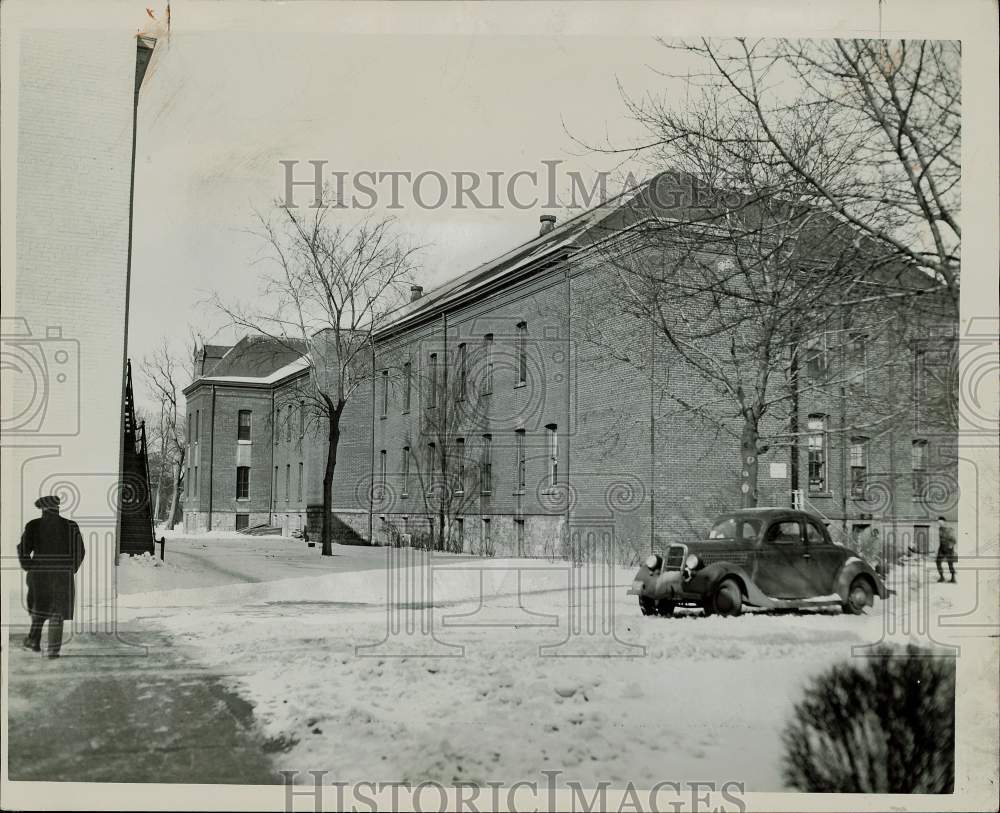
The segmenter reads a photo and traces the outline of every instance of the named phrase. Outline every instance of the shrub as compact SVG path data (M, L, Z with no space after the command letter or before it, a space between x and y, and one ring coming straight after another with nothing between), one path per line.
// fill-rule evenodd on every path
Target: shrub
M784 732L784 779L790 787L806 792L909 793L951 793L954 786L954 734L955 660L911 645L904 649L882 645L876 649L873 657L839 664L815 678L805 691L803 699L794 707L793 719Z

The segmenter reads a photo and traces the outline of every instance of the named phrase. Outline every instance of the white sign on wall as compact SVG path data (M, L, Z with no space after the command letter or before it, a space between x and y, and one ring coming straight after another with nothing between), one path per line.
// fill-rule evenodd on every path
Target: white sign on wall
M769 465L769 476L773 479L783 479L787 478L787 463L779 463L771 462Z

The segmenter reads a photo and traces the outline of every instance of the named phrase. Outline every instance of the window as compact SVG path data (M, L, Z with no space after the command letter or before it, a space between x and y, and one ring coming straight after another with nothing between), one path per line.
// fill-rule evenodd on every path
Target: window
M458 391L457 396L458 400L465 400L467 391L467 348L465 342L458 345L457 373L458 377Z
M273 497L276 502L278 498L279 476L279 467L276 465L274 468Z
M380 451L379 476L378 484L381 491L386 486L387 467L387 453L384 449Z
M238 410L238 441L249 441L251 438L251 410Z
M814 521L806 521L806 535L807 543L812 544L821 544L825 542L825 537L819 526Z
M913 402L914 425L915 429L920 427L926 395L926 352L922 345L916 348L914 353L912 398Z
M557 426L554 424L546 425L548 446L548 487L556 487L558 483L558 439Z
M200 410L197 410L195 414L194 433L194 440L196 443L199 441L200 427Z
M520 322L517 326L517 359L518 369L517 384L522 385L526 384L527 378L527 322Z
M517 519L514 521L516 530L517 554L519 556L525 556L525 521L522 519Z
M299 461L298 468L298 481L297 498L300 502L303 498L303 463Z
M404 446L402 452L402 459L401 463L402 475L402 487L401 496L406 497L409 490L408 486L409 482L410 454L410 446Z
M403 403L402 412L406 413L410 411L412 380L412 363L408 361L403 364Z
M292 422L293 418L292 414L293 410L293 406L289 404L286 410L286 441L291 444L292 438Z
M493 390L493 342L494 338L493 334L486 334L483 341L484 363L483 372L483 376L480 390L481 394L491 394Z
M867 379L867 349L868 337L865 333L852 332L849 339L848 350L848 365L850 371L848 381L848 385L854 394L861 394L865 392Z
M459 517L455 520L457 551L464 551L464 518Z
M438 358L437 353L431 353L429 357L428 383L427 404L428 409L437 407L438 389Z
M291 468L290 464L286 464L285 489L285 500L288 501L290 500L290 490L291 472Z
M515 430L516 450L516 481L515 488L518 493L523 493L525 489L525 471L526 467L525 454L525 432L523 429Z
M928 452L928 441L921 439L912 441L911 454L912 482L912 493L914 498L919 498L924 495L927 484Z
M198 467L197 464L194 468L194 472L193 476L192 487L193 490L197 490L198 486Z
M491 522L490 518L484 517L482 520L482 528L484 552L488 555L491 550Z
M429 442L426 447L428 476L427 479L428 485L427 494L433 493L434 483L436 479L436 442Z
M238 466L236 469L236 499L241 500L249 499L249 490L250 468L247 466Z
M868 449L869 439L865 437L852 437L850 444L850 492L852 497L865 498L865 486L868 470Z
M188 431L187 435L189 444L195 442L195 438L193 433L194 429L194 417L193 413L188 415Z
M492 492L492 437L489 433L482 436L483 445L480 469L481 493L488 494Z
M235 529L238 531L243 530L249 527L249 514L245 513L237 513L235 516Z
M389 399L389 374L388 370L383 370L381 374L382 402L382 407L381 416L386 417L388 413Z
M300 438L304 437L305 431L305 402L301 401L299 405L299 432Z
M465 442L464 438L456 438L456 454L457 482L455 490L457 494L463 494L465 482Z
M816 378L822 377L827 372L828 364L828 357L826 335L822 334L806 340L804 350L804 362L806 370L809 376Z
M808 417L807 425L808 433L807 445L808 455L808 489L810 493L822 493L827 491L827 467L826 448L827 444L826 429L826 415L814 414Z
M774 524L768 529L765 542L780 544L793 544L801 542L801 529L798 521L782 521Z

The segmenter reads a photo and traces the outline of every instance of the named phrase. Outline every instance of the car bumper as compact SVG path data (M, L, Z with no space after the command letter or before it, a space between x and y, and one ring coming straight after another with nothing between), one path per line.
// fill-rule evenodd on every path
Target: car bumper
M643 578L638 578L634 580L627 594L659 600L696 600L698 596L691 594L686 594L684 589L686 585L681 571L668 571L664 573L650 574Z

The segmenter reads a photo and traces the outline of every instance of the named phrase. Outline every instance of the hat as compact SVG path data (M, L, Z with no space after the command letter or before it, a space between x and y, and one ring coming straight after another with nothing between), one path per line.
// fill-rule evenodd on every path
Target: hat
M43 496L37 499L34 504L36 508L43 509L57 509L60 504L60 497L55 495L50 495L46 496Z

